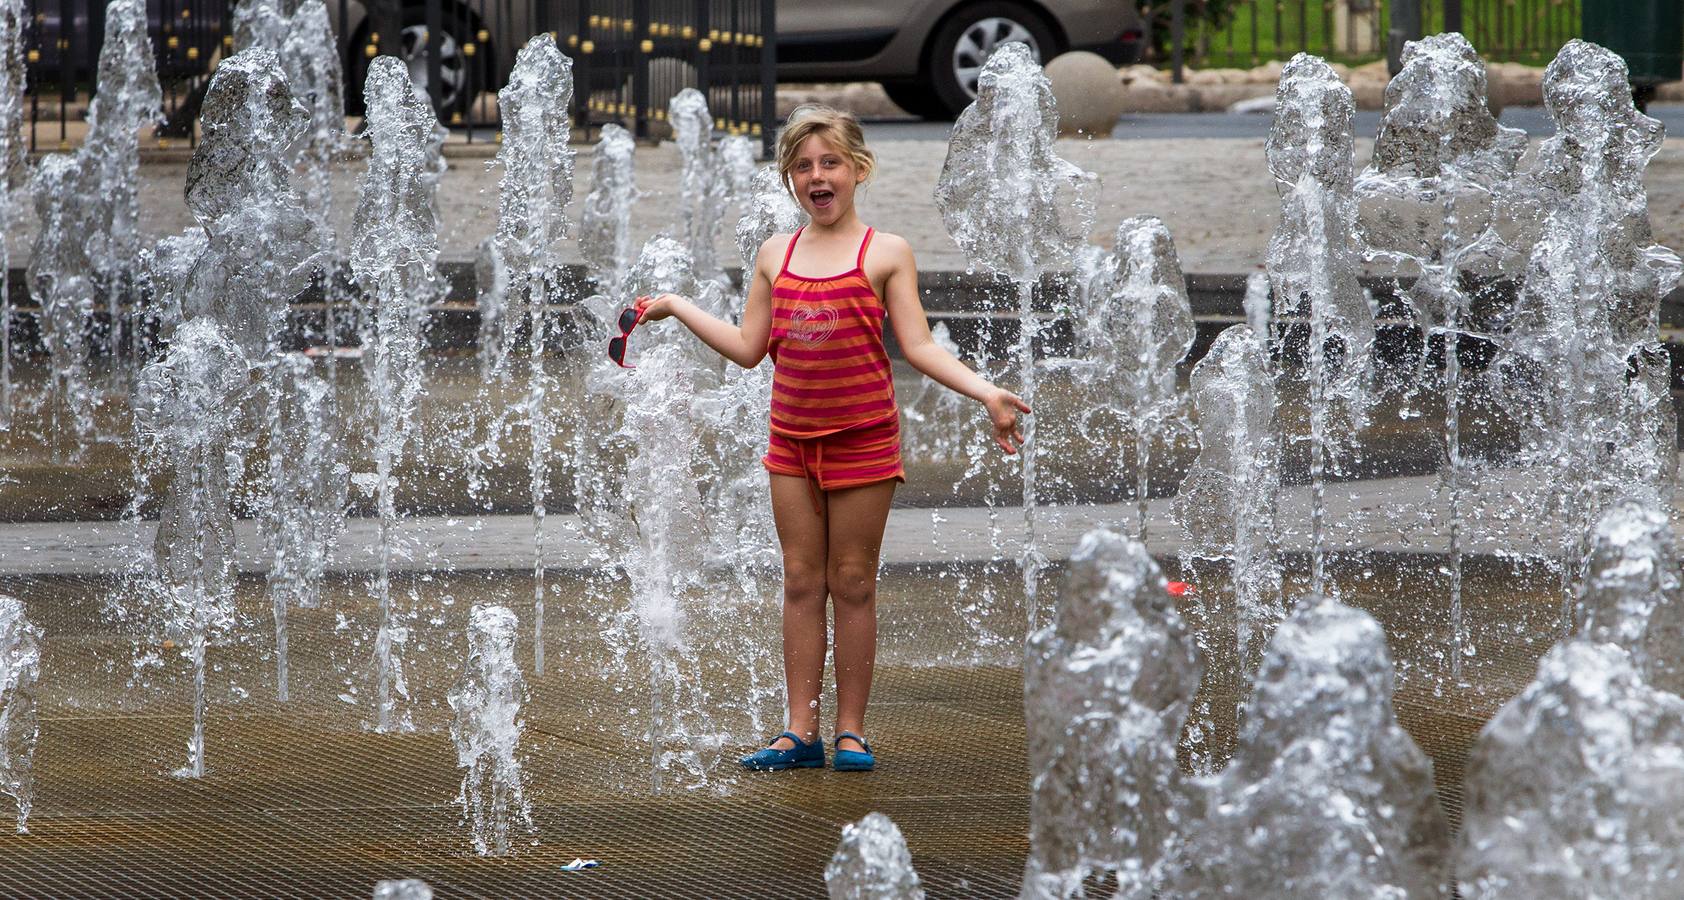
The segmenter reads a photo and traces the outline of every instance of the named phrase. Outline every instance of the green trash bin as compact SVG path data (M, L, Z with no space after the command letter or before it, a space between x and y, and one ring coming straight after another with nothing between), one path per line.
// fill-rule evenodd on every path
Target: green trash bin
M1630 80L1637 94L1646 99L1660 83L1684 79L1684 0L1582 0L1583 38L1621 55L1627 62Z

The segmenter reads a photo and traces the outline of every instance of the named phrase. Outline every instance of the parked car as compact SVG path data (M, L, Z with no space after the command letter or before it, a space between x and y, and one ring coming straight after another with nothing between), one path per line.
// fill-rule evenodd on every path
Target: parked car
M779 0L776 7L778 79L787 82L880 81L896 104L919 116L950 119L972 101L981 64L997 45L1022 40L1042 62L1069 50L1090 50L1119 65L1137 60L1143 51L1143 24L1134 0ZM439 46L440 82L429 87L442 118L467 109L477 85L501 84L512 66L514 56L538 22L532 0L445 0ZM345 0L348 109L358 109L372 26L364 3ZM417 83L426 86L425 5L411 1L402 7L401 49ZM578 18L578 1L550 4L550 26L565 36ZM330 15L339 25L340 2L328 0ZM601 46L599 55L615 51Z
M1090 50L1120 65L1140 59L1144 30L1134 0L825 0L782 0L778 5L778 74L781 81L881 81L891 99L908 112L927 118L953 118L975 98L978 74L985 59L1001 43L1022 40L1041 63L1069 50Z

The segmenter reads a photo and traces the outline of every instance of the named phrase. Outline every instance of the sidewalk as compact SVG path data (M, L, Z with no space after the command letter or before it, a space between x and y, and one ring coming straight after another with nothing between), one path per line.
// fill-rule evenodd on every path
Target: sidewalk
M1098 212L1091 240L1108 247L1119 221L1133 215L1157 215L1164 220L1175 237L1184 269L1190 273L1246 273L1260 268L1268 238L1278 219L1278 198L1266 166L1262 139L1230 139L1095 141L1072 139L1059 142L1061 155L1100 176ZM968 262L948 237L932 197L947 151L945 140L874 140L881 171L860 195L860 211L866 222L910 240L923 271L963 271ZM443 261L470 261L477 244L494 232L499 172L476 146L473 156L453 154L439 191L443 219L440 236ZM633 211L634 238L639 243L671 223L678 198L678 152L672 143L637 148L637 180L644 195ZM1669 139L1648 168L1646 177L1656 242L1684 249L1684 138ZM178 156L171 160L141 165L141 230L152 240L194 225L182 199L187 163ZM334 221L342 242L349 231L362 160L352 158L337 173ZM37 227L33 210L21 211L7 238L13 267L26 267ZM591 185L590 147L580 145L576 162L575 195L568 216L576 222L581 203ZM735 210L722 223L718 245L722 262L734 266L740 259L734 244ZM562 262L579 262L576 242L570 239L561 244ZM1371 154L1372 138L1358 139L1359 165Z
M1331 484L1327 490L1328 514L1336 549L1392 553L1444 553L1447 546L1437 474ZM1018 558L1026 531L1021 507L893 508L882 545L884 565L949 564ZM0 523L0 576L113 574L122 570L137 548L149 548L156 523L86 522ZM532 567L533 526L530 515L405 517L399 527L404 552L392 563L395 571L474 571L523 570ZM1471 490L1467 507L1488 509L1488 519L1501 523L1494 534L1466 526L1463 550L1469 555L1551 553L1555 542L1548 522L1537 528L1526 513L1526 495L1538 487L1528 472L1504 472ZM1049 506L1036 508L1036 530L1042 552L1051 560L1065 560L1084 533L1101 526L1132 534L1138 510L1134 502ZM581 536L578 516L562 514L547 517L545 565L559 570L593 567L593 545ZM351 518L328 568L335 571L371 572L378 564L378 519ZM1281 548L1288 553L1309 552L1310 487L1304 484L1283 490L1278 510ZM1182 549L1182 530L1172 517L1172 497L1149 503L1148 548L1155 554L1173 556ZM254 520L237 522L237 565L242 572L263 573L270 565ZM999 529L998 544L990 537L991 517Z

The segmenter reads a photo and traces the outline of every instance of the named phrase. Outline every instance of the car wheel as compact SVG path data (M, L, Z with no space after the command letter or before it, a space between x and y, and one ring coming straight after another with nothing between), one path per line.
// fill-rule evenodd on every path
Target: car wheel
M985 2L962 8L952 15L937 31L925 64L931 87L950 117L956 116L975 99L978 79L983 65L997 47L1007 42L1018 41L1027 44L1033 57L1042 64L1061 52L1052 29L1038 13L1012 2Z
M475 55L468 55L463 39L471 41L480 27L477 17L470 12L465 19L447 6L438 46L440 79L438 84L429 84L428 62L425 50L426 25L424 7L404 7L398 57L404 62L414 84L428 95L441 122L449 125L458 115L466 117L477 94L487 83L482 61L492 59L489 46L474 47ZM353 115L364 114L363 85L370 59L360 53L352 52L346 80L346 109ZM355 51L367 44L366 24L364 32L352 46Z
M883 87L889 99L907 113L923 119L942 119L951 117L946 105L932 87L926 84L899 82L884 82Z

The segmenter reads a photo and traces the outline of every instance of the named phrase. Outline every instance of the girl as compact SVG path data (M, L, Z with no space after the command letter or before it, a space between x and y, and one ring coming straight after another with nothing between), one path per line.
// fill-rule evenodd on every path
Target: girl
M740 762L753 771L823 767L825 747L819 737L819 696L824 668L826 597L833 601L837 707L834 769L871 770L875 760L863 733L875 655L875 599L880 547L896 483L906 480L900 457L899 417L882 329L886 317L907 360L917 371L985 405L999 446L1012 454L1023 441L1017 414L1031 412L1021 398L984 380L933 341L919 297L913 252L905 239L868 228L855 212L855 192L873 173L875 161L852 114L812 105L794 111L778 141L778 167L782 181L811 219L792 235L775 235L761 245L740 326L717 319L674 293L637 299L638 321L675 317L715 351L748 369L770 354L774 363L770 448L762 462L769 473L771 500L784 566L783 654L788 702L788 731Z

